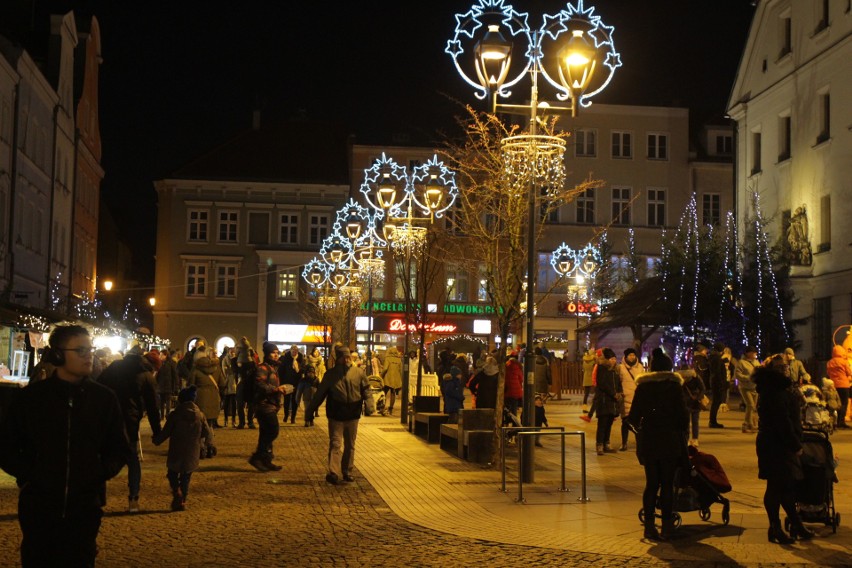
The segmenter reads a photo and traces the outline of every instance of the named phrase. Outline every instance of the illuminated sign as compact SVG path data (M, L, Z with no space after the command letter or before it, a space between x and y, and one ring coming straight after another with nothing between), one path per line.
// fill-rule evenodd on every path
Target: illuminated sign
M569 301L560 301L558 304L558 311L559 315L573 315L590 317L599 313L600 311L600 305L595 302Z
M411 323L408 324L408 329L411 333L419 330L425 328L425 331L435 333L454 333L458 330L458 325L451 323L436 323L419 324ZM388 330L392 332L400 332L405 331L406 323L401 319L393 319L389 321Z
M468 315L487 315L494 314L495 310L493 306L485 304L459 304L454 303L440 305L440 311L436 304L427 304L427 313L438 313ZM375 313L406 313L406 302L382 301L372 301L372 311ZM417 313L421 306L415 302L408 304L408 313ZM370 307L369 302L363 302L360 307L362 311L368 311Z
M331 338L332 326L309 325L297 324L268 324L268 341L275 343L301 344L310 343L325 343L325 337Z

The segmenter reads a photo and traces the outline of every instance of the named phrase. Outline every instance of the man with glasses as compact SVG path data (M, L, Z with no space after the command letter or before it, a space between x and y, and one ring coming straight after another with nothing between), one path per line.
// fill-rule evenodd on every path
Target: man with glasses
M117 398L113 392L92 380L93 350L90 335L84 327L73 326L57 326L49 338L49 347L44 356L56 368L50 376L21 390L0 425L0 468L16 478L19 488L18 519L22 530L21 559L23 567L58 566L94 566L97 549L96 541L106 500L106 481L117 475L126 462L131 451Z

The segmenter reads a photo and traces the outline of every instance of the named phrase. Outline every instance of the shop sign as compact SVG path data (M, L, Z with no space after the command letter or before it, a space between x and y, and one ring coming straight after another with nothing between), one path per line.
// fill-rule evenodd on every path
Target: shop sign
M406 302L381 301L372 301L372 311L380 313L402 313L406 312ZM412 313L417 312L420 308L420 304L410 303L412 304L408 304L409 309L408 311ZM370 306L368 302L363 302L360 307L362 311L368 311Z
M408 323L408 332L415 332L425 328L425 332L440 333L455 333L459 327L455 324L451 323L441 323L434 322L424 324ZM406 325L403 319L391 319L388 325L389 332L404 332Z
M573 315L590 317L599 313L600 311L600 305L595 302L571 301L560 301L558 304L558 311L559 315Z
M443 307L443 313L451 314L481 315L486 314L494 314L495 310L493 306L485 304L445 304Z
M299 344L314 343L324 344L326 337L331 338L332 326L292 324L268 324L268 340L275 343Z
M495 313L494 307L490 305L477 303L471 304L463 304L454 303L441 305L440 313L457 315L490 315ZM369 311L371 304L373 313L406 313L406 302L382 301L373 301L372 304L365 302L360 305L362 311ZM408 313L416 313L420 310L421 305L417 303L410 303L408 306ZM439 310L428 309L429 313L435 313Z

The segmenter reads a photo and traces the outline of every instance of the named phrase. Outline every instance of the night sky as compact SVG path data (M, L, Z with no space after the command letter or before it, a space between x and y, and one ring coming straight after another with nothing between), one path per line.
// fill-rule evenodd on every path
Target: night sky
M264 119L306 114L310 118L345 121L360 140L373 142L401 129L429 134L452 125L462 103L478 103L457 75L445 47L454 32L456 13L468 11L474 1L413 2L409 0L328 3L249 0L237 3L160 0L132 3L121 0L82 0L75 2L45 2L42 6L72 7L81 14L94 13L100 21L104 56L100 74L100 110L105 172L103 198L132 243L142 284L152 283L156 212L153 182L251 124L252 110L259 108ZM615 26L614 40L623 62L610 86L595 102L689 107L694 118L723 115L754 10L751 0L584 0L607 25ZM530 12L530 24L537 27L542 13L556 13L568 3L540 0L504 1L519 11Z

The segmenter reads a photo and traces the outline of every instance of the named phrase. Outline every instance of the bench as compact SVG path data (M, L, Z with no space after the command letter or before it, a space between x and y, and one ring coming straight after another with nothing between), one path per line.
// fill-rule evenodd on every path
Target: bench
M408 414L408 432L414 432L415 422L415 418L418 413L440 413L440 405L441 397L437 396L414 396L410 412Z
M462 459L479 463L486 463L490 461L493 446L494 424L494 409L461 409L459 413L459 424L441 424L439 434L439 444L442 449Z
M440 428L449 418L448 414L432 412L416 412L414 419L414 434L419 437L424 439L429 443L438 443L440 440Z

